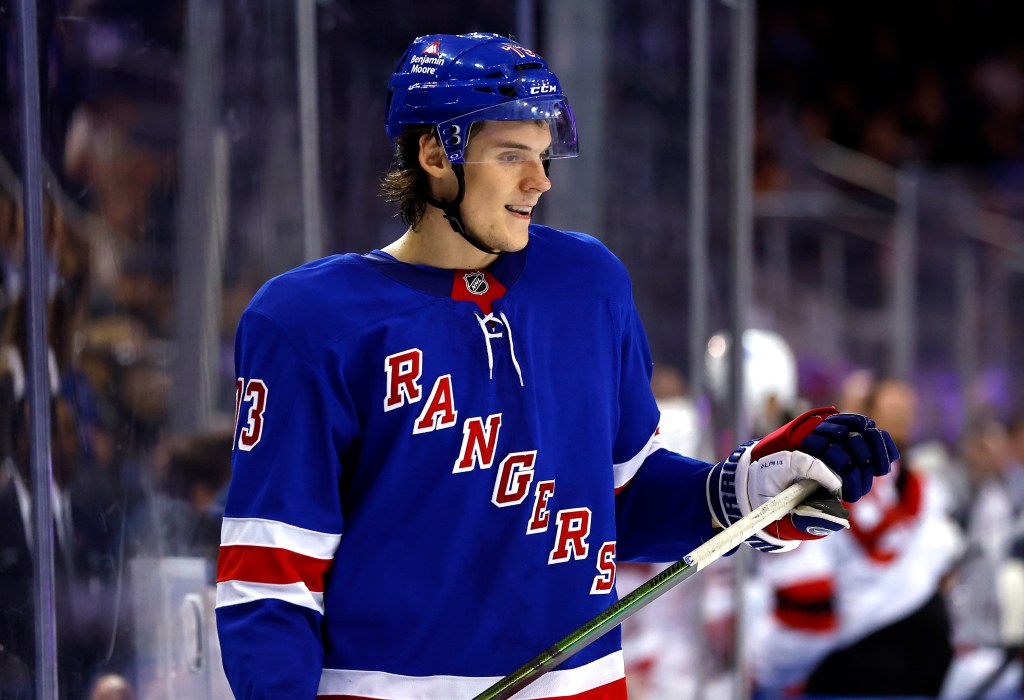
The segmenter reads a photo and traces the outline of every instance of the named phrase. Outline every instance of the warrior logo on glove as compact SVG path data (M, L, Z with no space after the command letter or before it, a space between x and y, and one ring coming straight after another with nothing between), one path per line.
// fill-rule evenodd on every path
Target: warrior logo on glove
M873 478L887 474L899 454L889 434L875 425L874 421L863 415L840 413L830 407L808 411L762 439L745 443L710 471L707 487L708 501L717 523L723 527L728 527L797 481L811 478L823 487L791 512L747 540L752 547L764 551L784 551L794 548L802 540L818 539L849 526L848 514L841 501L855 502L871 489Z

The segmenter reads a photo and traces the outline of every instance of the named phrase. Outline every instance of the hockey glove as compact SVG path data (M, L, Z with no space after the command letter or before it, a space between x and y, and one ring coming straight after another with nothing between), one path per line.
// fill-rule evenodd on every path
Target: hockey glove
M812 428L810 432L800 440L798 449L820 459L841 477L843 483L840 497L847 502L854 503L870 490L873 478L889 474L892 462L899 460L899 453L888 432L877 428L874 421L864 415L845 413L833 413Z
M819 408L805 413L764 438L743 444L724 461L715 466L709 475L707 489L709 504L716 520L723 527L729 526L798 480L810 478L823 487L789 514L748 539L748 544L763 551L782 551L794 548L800 540L818 539L848 526L848 513L838 498L855 501L870 489L872 477L888 473L892 461L899 457L887 432L876 429L872 420L853 414L839 414L832 408Z

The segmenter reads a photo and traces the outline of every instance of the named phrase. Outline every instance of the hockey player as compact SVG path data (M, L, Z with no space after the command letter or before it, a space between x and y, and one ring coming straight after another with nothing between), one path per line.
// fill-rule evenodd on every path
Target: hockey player
M593 237L530 224L534 209L549 187L548 162L578 155L574 118L557 78L537 53L497 34L431 35L414 40L389 83L385 124L397 157L384 189L398 203L409 230L381 251L333 256L303 266L266 283L243 314L236 337L237 413L234 458L218 565L217 617L225 670L237 698L470 698L614 602L617 560L672 561L797 479L809 477L850 501L860 497L895 456L889 436L864 417L815 411L715 466L661 449L657 432L659 415L649 387L651 360L626 271ZM598 640L532 685L521 697L626 698L618 632ZM844 526L841 513L827 505L775 523L752 542L759 548L785 548Z
M938 697L953 656L950 619L942 588L961 550L962 536L949 515L949 496L938 472L944 465L926 467L925 451L909 449L918 398L908 383L892 379L868 380L863 397L855 389L866 376L857 372L846 385L846 402L854 400L890 427L894 440L904 456L886 477L875 482L872 492L849 508L850 531L818 545L759 560L762 586L771 597L762 615L755 622L750 639L755 680L762 698L794 697L803 694L813 697Z

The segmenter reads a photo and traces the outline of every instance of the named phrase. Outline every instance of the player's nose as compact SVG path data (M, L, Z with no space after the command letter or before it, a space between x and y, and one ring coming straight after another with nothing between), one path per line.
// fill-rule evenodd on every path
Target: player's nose
M543 161L539 160L531 160L526 163L526 169L521 184L523 189L529 191L538 191L543 193L547 191L551 188L551 181L547 176Z

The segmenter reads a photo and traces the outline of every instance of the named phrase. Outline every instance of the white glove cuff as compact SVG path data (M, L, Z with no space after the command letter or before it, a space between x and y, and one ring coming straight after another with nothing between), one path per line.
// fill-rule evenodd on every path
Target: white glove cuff
M841 479L821 461L803 452L784 450L765 455L751 465L751 456L757 440L743 451L737 462L736 476L738 484L745 484L745 488L737 488L737 502L744 515L759 507L793 483L801 479L813 479L835 494L841 489ZM761 530L754 536L767 544L766 551L779 552L795 549L800 541L779 539ZM752 543L755 548L761 548Z
M754 446L761 440L755 440L744 448L742 453L736 461L736 484L741 486L736 489L736 496L738 507L744 517L754 509L764 503L768 499L760 498L756 504L752 504L751 491L754 487L750 472L751 468L750 459ZM757 549L774 553L793 550L799 545L799 541L783 540L768 534L763 530L759 530L747 540L748 544ZM758 469L759 463L755 463L755 473ZM792 453L782 453L788 455Z

